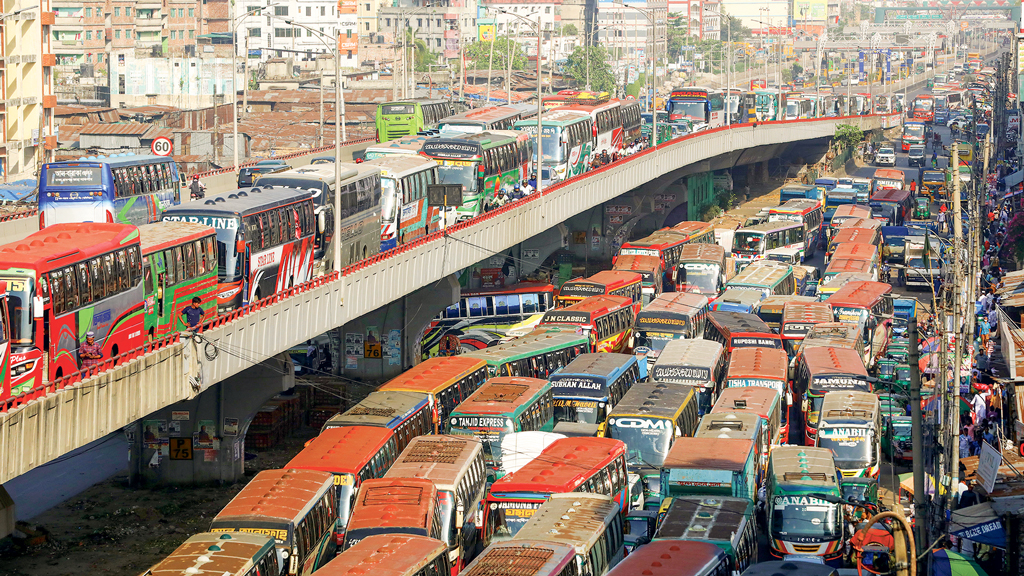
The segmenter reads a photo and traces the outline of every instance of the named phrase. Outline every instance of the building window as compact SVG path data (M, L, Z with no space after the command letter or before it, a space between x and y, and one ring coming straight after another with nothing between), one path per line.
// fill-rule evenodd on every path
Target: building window
M132 8L130 7L126 7L125 10L125 15L130 18L132 15Z
M98 53L97 56L97 63L103 63L103 55L102 53Z
M311 17L312 15L312 7L307 6L306 9L306 15L307 17Z
M88 18L92 18L92 13L93 9L91 7L87 7L86 9L85 7L85 17Z
M121 37L121 31L120 29L116 29L115 32L115 37L116 39L120 39Z
M436 20L437 26L440 27L442 26L442 22L440 18L439 18L437 19Z
M275 9L275 15L278 16L288 16L288 7L286 6L275 6L274 11Z
M440 38L437 38L436 41L436 47L440 48L442 44L442 42Z
M92 39L92 32L90 31L86 31L86 39L87 41L91 41Z
M423 26L422 22L422 18L417 18L417 26L418 28Z
M188 15L190 18L194 17L194 8L190 7L188 10Z
M386 27L390 27L391 25L390 18L386 18L385 21L385 25Z
M170 39L173 40L176 38L176 31L172 30L170 32Z
M115 7L114 10L114 17L120 17L120 7Z
M545 7L545 12L546 14L550 14L551 12L551 7L549 6L547 7Z
M250 28L248 31L248 36L251 38L259 38L261 35L261 28Z
M321 16L325 16L326 14L326 7L322 6L320 8L320 14Z
M369 22L365 22L367 23L364 23L365 30L368 31L370 30L370 26Z
M312 30L310 29L306 29L306 37L311 37L312 35ZM300 33L301 36L301 30L299 33Z
M189 38L192 39L194 38L194 30L189 29Z

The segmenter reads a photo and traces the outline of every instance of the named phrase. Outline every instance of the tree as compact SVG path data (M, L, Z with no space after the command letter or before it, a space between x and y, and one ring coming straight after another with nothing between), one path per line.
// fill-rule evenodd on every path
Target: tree
M841 124L836 127L834 137L834 141L840 145L844 149L852 148L858 145L863 140L864 134L860 127L851 125Z
M600 91L615 91L617 83L610 66L608 52L604 46L577 46L568 59L567 71L575 80L578 87L587 86L588 70L589 65L589 82L591 90Z
M564 37L575 36L579 34L577 27L574 24L570 23L561 28L560 34Z
M721 37L724 42L732 42L739 41L752 36L751 30L743 25L742 20L731 15L722 10L721 13Z
M520 45L506 36L499 36L494 40L493 63L491 61L491 41L481 41L475 42L466 48L466 57L468 64L471 68L486 70L491 63L493 71L508 70L508 56L510 48L512 52L512 68L516 70L523 70L527 63L527 59Z
M430 51L425 41L416 37L416 31L410 28L406 28L406 45L409 51L408 57L415 71L429 72L431 64L437 63L437 54Z
M631 83L626 86L626 95L636 98L640 98L643 90L646 84L646 74L640 73L635 82Z

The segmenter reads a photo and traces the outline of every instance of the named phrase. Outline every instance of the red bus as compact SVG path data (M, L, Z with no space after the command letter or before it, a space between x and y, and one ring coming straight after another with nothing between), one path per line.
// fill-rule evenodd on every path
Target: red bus
M891 320L894 310L891 285L879 282L861 281L847 282L826 301L831 305L835 321L847 323L858 326L868 350L868 367L873 367L877 359L885 354L891 335Z
M769 326L755 314L737 312L713 311L708 314L704 339L718 342L731 354L734 349L746 347L783 348L782 341L779 335L773 332Z
M563 308L580 302L585 298L603 295L627 297L631 300L634 308L634 315L640 311L643 302L642 287L642 276L637 272L609 270L599 272L587 278L578 278L567 282L562 285L556 300L556 308Z
M890 188L885 188L876 192L871 198L871 205L892 206L896 211L896 225L902 225L904 221L908 218L912 209L912 199L910 191L906 190Z
M780 333L785 351L790 359L794 358L808 332L817 324L833 322L833 314L831 305L826 302L787 302L784 306Z
M337 516L337 526L335 532L335 540L338 547L342 544L350 513L355 501L356 495L363 481L382 477L395 461L399 452L394 431L390 428L362 426L344 426L325 430L313 440L286 465L286 469L317 470L333 474L336 488Z
M934 116L935 104L933 96L929 94L921 94L914 99L912 105L912 119L928 122L934 121Z
M869 261L875 266L879 265L880 256L878 247L869 241L867 242L860 242L853 241L849 242L837 242L833 250L832 257L835 258L860 259ZM851 234L851 239L856 240L859 234ZM849 229L852 230L862 230L860 229Z
M493 541L511 539L526 523L535 512L551 495L572 492L586 492L611 496L624 512L628 510L629 502L625 444L620 440L592 437L569 437L556 440L545 448L540 455L515 472L504 476L491 484L484 508L484 546Z
M869 229L870 228L850 227L845 226L835 230L835 234L829 244L826 253L826 263L832 256L837 246L845 243L860 244L868 244L878 247L881 241L881 234L879 228ZM847 222L867 222L860 219L847 220ZM881 224L876 220L870 220L876 224Z
M318 571L319 576L364 576L372 571L375 576L437 576L449 574L451 570L447 557L447 546L441 541L428 537L400 534L369 536L360 542L331 560Z
M487 363L483 360L457 356L432 358L421 363L390 380L377 389L382 392L388 391L422 393L428 396L432 408L433 433L437 434L442 433L448 415L462 402L478 389L487 377Z
M586 113L590 115L594 125L593 134L594 140L593 155L599 155L603 152L607 152L610 157L618 155L622 148L624 135L621 105L619 100L613 99L603 102L598 101L592 104L573 104L559 107L554 110L566 110Z
M617 258L613 265L613 271L622 271L635 272L641 275L642 303L644 307L658 297L663 292L663 280L664 272L661 260L655 256L639 255L630 255Z
M376 535L397 534L408 534L442 540L441 514L437 488L431 480L417 478L367 479L361 486L351 513L343 544L343 551L351 548L365 538Z
M673 226L669 229L683 235L687 244L715 244L714 228L711 223L700 221L684 221Z
M79 351L91 331L105 360L144 344L143 276L140 237L136 226L110 223L66 223L53 225L30 235L21 241L0 246L0 281L6 282L11 330L10 346L11 386L0 392L0 400L29 392L34 387L80 370Z
M662 259L663 270L673 271L679 261L679 254L682 248L686 244L688 239L687 235L668 228L663 228L646 237L636 240L628 241L621 246L617 255L613 260L613 265L619 256L640 255L654 256Z
M829 236L835 233L835 230L846 220L858 218L871 219L871 213L870 208L862 205L854 204L844 204L835 208L832 218L829 224L830 229Z
M801 351L792 385L794 394L802 398L802 410L805 426L805 439L809 447L814 445L820 409L825 396L829 391L858 391L871 392L867 371L860 355L854 349L814 346Z
M610 352L621 353L627 350L636 316L633 304L628 298L616 296L594 296L585 299L569 307L548 311L540 321L540 326L555 325L568 325L575 331L579 326L590 339L591 352Z
M773 390L780 398L779 436L784 440L788 438L789 418L789 406L791 402L791 393L788 383L789 364L787 355L780 349L754 347L736 349L732 355L726 375L725 388L759 387Z

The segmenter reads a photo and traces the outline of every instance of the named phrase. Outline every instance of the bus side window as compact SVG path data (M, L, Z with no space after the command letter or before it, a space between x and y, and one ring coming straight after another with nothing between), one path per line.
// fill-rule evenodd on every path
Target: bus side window
M184 254L187 272L189 279L195 278L197 274L196 257L193 244L191 243L184 244Z
M92 300L92 290L88 268L86 263L79 263L77 266L78 270L79 282L80 302L82 306L89 304Z
M177 269L178 282L184 282L189 276L185 265L185 261L182 248L180 245L172 249L174 256L176 271Z
M72 266L63 271L63 273L65 280L66 309L73 310L79 308L79 294L77 277Z
M65 309L65 300L63 296L63 270L58 270L50 273L51 299L55 315L62 315Z
M96 258L90 261L89 266L91 273L92 280L91 284L93 289L93 301L98 301L104 298L105 293L104 280L102 270L102 266L100 258Z

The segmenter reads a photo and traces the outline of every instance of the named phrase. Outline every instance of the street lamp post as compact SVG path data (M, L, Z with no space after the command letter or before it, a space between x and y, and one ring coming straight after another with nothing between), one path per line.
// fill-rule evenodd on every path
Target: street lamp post
M651 47L649 51L651 60L650 76L652 77L651 86L653 94L651 99L652 117L652 135L651 148L658 146L658 118L657 114L658 110L656 104L657 88L656 56L655 51L657 40L657 21L655 9L644 9L616 1L615 3L637 11L644 15L647 19L651 26Z
M236 83L237 69L236 59L237 55L237 26L240 21L251 15L258 13L263 8L262 6L251 12L247 6L246 13L235 17L232 21L232 59L231 82L233 98L232 99L233 121L233 161L235 170L238 170L239 162L237 92L237 87ZM244 61L247 69L248 55L248 41L246 41L246 53ZM248 79L246 73L245 84L247 87ZM268 4L265 8L270 8L274 4Z
M542 155L541 151L542 133L542 112L541 63L542 17L539 10L536 24L523 16L499 8L500 13L513 16L525 22L530 26L535 28L537 39L537 88L536 92L537 106L537 119L536 160L535 164L536 178L536 186L535 190L538 194L542 192Z

